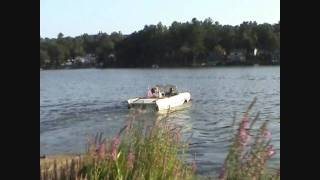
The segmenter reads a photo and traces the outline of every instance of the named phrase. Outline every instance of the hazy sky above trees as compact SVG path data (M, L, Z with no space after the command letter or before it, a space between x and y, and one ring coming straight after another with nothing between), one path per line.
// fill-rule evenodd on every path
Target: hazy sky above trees
M116 31L120 31L124 34L128 34L143 29L144 25L152 24L156 24L161 21L163 25L171 25L172 21L184 22L189 21L194 17L199 20L203 20L209 16L213 21L217 21L221 24L225 24L236 25L240 24L244 21L255 21L258 23L277 23L280 19L280 0L119 0L115 1L109 0L40 0L40 33L41 37L47 37L51 38L56 37L60 31L66 36L77 36L84 33L95 34L100 31L110 33Z

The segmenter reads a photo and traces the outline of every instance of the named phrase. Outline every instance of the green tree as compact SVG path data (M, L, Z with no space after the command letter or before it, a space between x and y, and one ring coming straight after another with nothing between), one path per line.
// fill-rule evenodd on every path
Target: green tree
M60 32L57 36L58 39L62 39L64 36L64 34Z
M46 63L50 62L50 59L48 54L45 50L41 49L40 50L40 67L42 67L46 66Z
M50 44L48 48L48 53L50 57L51 61L51 65L55 67L59 67L65 60L65 49L61 46L58 44L54 42Z
M114 32L109 35L105 33L100 32L94 35L85 34L75 37L66 37L61 33L57 34L57 38L44 38L40 37L40 65L44 65L44 59L50 60L50 66L57 67L68 59L89 54L95 54L99 63L101 62L107 65L119 67L149 67L153 64L158 64L161 66L189 66L195 63L201 63L209 59L213 52L221 55L222 52L227 54L236 49L245 49L248 57L252 56L252 52L256 48L261 52L273 52L280 49L280 21L275 24L258 24L255 22L244 22L239 25L234 26L228 25L222 25L208 17L202 21L194 18L191 21L183 22L174 21L169 27L165 26L160 22L155 25L146 25L143 29L124 36L121 32ZM110 57L114 57L111 62Z
M277 38L275 33L273 33L272 26L269 24L265 24L267 23L260 25L259 25L257 30L258 42L258 47L261 49L265 49L271 51L277 49L279 45L277 42Z
M219 55L221 56L225 55L225 49L220 45L216 45L218 46L215 46L213 51Z

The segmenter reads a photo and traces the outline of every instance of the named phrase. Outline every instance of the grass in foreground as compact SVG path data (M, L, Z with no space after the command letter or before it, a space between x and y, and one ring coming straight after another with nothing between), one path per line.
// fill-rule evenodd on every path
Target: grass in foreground
M49 169L50 164L42 164L40 170L41 170L40 179L87 179L98 180L102 179L119 180L124 180L129 179L138 180L165 179L163 180L214 179L233 179L237 180L256 179L280 179L280 170L277 172L269 172L266 166L266 162L273 156L275 152L270 144L271 135L267 128L266 122L261 126L257 134L253 136L249 131L258 118L258 114L251 122L247 114L255 102L255 100L249 107L240 122L239 128L236 133L223 167L218 178L203 177L196 175L196 163L187 163L183 152L188 148L188 141L184 142L181 138L181 127L178 127L173 124L168 122L168 117L153 121L153 124L148 125L135 119L134 115L132 119L127 121L125 126L111 139L102 138L102 134L97 134L95 138L91 138L88 142L87 153L79 158L74 158L70 161L63 164L54 161Z

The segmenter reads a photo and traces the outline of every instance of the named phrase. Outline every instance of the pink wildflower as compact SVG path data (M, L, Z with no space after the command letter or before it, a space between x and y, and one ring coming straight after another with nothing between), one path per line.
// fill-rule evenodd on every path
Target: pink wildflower
M93 138L92 137L88 137L87 141L88 143L88 152L90 156L94 156L96 152L96 147L94 143L93 142Z
M220 171L219 175L218 179L219 177L219 180L223 180L225 177L225 168L223 167Z
M272 145L269 145L266 150L266 152L268 156L269 157L273 156L275 153L275 152Z
M196 153L195 151L192 164L192 169L194 173L197 169L196 162Z
M268 154L270 157L274 155L275 153L275 151L274 150L270 150Z
M105 155L105 143L104 143L100 144L100 145L98 149L98 155L99 159L104 159Z
M245 129L249 129L249 121L245 121L244 120L243 125Z
M111 142L111 144L110 155L112 160L115 160L117 155L117 149L120 142L119 137L120 136L117 136L113 138Z
M247 139L248 138L247 133L245 129L240 129L239 136L240 143L243 145L246 143Z
M248 138L248 134L247 130L249 127L249 120L247 116L248 115L244 115L244 116L241 121L239 131L239 135L238 133L239 139L239 143L243 145L245 144Z
M116 160L117 154L117 149L113 148L112 150L111 148L110 156L112 160Z
M133 164L135 157L132 151L130 150L127 157L127 167L131 169L133 168Z
M114 137L111 142L111 147L117 147L119 144L120 143L119 136L118 135Z
M249 127L249 120L247 116L248 115L244 115L244 116L241 121L241 123L243 127L243 128L248 129Z
M194 173L197 169L197 167L195 161L193 161L192 165L192 169Z
M265 139L270 140L271 138L271 132L267 130L264 130L263 135Z

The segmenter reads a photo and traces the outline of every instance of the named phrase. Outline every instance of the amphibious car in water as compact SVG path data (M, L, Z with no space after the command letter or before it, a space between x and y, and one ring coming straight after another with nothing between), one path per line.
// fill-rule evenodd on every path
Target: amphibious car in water
M161 85L156 85L156 86L148 90L147 96L145 97L140 97L132 98L128 100L128 108L143 108L141 109L151 108L157 111L159 111L173 109L186 103L190 101L191 99L191 94L188 92L183 92L179 93L177 90L176 86L170 85L163 86Z

